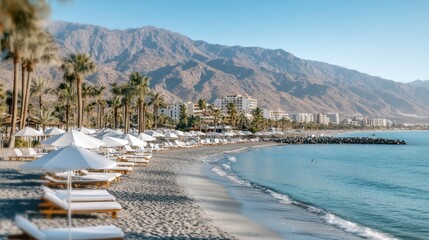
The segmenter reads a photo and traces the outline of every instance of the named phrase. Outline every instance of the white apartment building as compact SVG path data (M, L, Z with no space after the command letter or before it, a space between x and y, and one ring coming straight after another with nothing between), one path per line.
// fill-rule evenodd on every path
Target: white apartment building
M236 107L238 111L247 114L251 114L253 110L257 108L257 99L255 99L249 96L237 95L227 95L227 96L223 98L219 98L215 100L214 105L221 109L222 114L226 115L227 113L227 107L229 103L233 103Z
M289 119L289 117L287 113L286 113L282 110L281 109L273 110L266 108L262 108L263 112L263 117L266 119L271 119L277 121L282 119L283 118Z
M330 123L338 125L340 123L339 114L337 113L327 113L326 115L329 119L329 121Z
M327 125L329 125L330 120L328 116L325 114L320 113L316 115L316 122L320 124Z
M198 105L195 109L195 104L192 102L187 102L183 103L181 102L177 102L170 105L168 105L164 108L160 108L158 111L159 115L161 115L161 114L169 117L176 121L178 121L180 118L180 107L181 105L185 105L186 107L188 117L189 116L194 115L199 111L201 112L198 107Z
M314 115L311 113L295 113L290 115L291 119L291 120L297 122L303 122L305 123L314 122Z

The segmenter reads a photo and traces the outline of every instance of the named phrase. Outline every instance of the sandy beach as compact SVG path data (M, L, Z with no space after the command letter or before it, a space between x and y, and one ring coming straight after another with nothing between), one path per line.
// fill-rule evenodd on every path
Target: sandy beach
M126 239L281 239L279 235L271 230L261 226L240 215L240 205L234 199L230 198L224 188L211 182L202 173L202 163L201 158L227 151L231 151L254 146L263 146L263 143L227 145L172 150L160 153L155 153L148 167L135 167L132 173L121 178L121 182L114 184L108 189L116 198L123 209L119 214L117 219L112 219L107 214L73 215L73 226L84 226L113 224L121 228L126 233ZM39 188L42 182L39 173L29 172L24 172L18 168L24 163L15 161L0 161L0 238L6 238L7 234L19 233L18 228L14 226L13 221L15 214L24 214L40 227L66 227L66 216L56 216L52 219L45 219L38 212L38 205L40 201L41 192Z

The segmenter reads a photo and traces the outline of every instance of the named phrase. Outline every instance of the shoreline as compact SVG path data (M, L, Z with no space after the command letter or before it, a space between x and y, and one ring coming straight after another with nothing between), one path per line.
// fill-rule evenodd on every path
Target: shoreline
M273 230L253 221L241 213L241 203L234 199L225 187L212 181L204 172L204 163L203 158L212 157L218 154L214 154L209 156L199 158L198 160L182 171L178 178L179 182L186 190L191 197L195 199L205 212L214 222L219 228L239 239L247 240L266 239L270 239L274 240L283 238L280 234ZM236 153L248 150L248 149L266 147L277 146L280 144L264 144L260 145L250 146L228 151L224 151L219 154Z

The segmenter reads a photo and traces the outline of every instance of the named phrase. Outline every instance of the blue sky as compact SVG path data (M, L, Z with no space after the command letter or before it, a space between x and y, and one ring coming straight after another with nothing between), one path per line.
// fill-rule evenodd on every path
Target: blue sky
M253 0L80 0L52 1L52 19L104 26L111 29L119 29L136 28L149 25L177 32L196 40L202 40L212 43L228 45L255 46L273 49L281 48L301 58L325 62L338 65L395 81L406 82L418 79L429 80L429 0Z

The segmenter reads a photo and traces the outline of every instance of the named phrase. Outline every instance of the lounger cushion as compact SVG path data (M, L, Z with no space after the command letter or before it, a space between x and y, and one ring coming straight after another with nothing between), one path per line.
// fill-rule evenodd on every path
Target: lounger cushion
M120 210L122 209L121 205L116 202L72 202L71 205L71 210L77 211L82 210L82 211L91 210Z
M77 211L82 210L82 211L89 210L118 210L122 209L120 204L116 202L72 202L71 205L71 210ZM47 200L53 203L59 207L65 210L69 209L68 208L68 205L66 201L58 197L58 196L48 192L45 192L44 196L46 200Z
M115 226L112 225L108 226L98 226L90 227L72 228L71 233L72 231L72 239L75 240L102 239L106 239L123 238L124 234L121 229ZM67 240L68 238L69 232L68 228L62 228L58 229L48 229L44 230L47 240Z
M39 228L25 218L21 216L17 215L15 218L16 225L23 231L28 234L32 236L34 238L38 240L45 240L46 238L45 234L41 231L40 232Z

